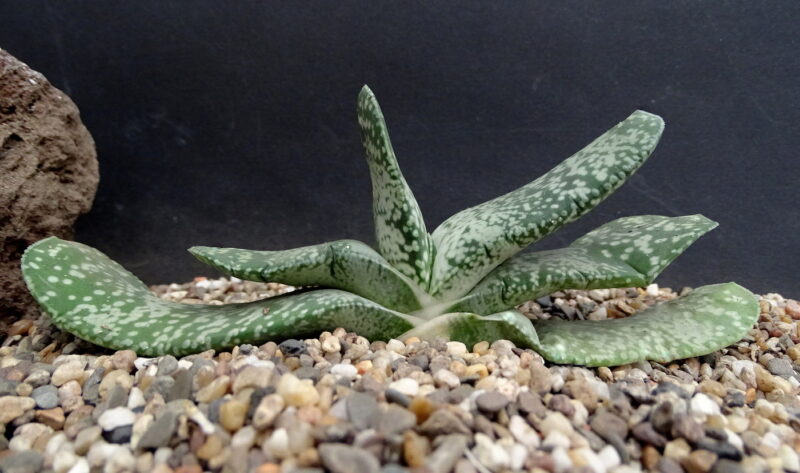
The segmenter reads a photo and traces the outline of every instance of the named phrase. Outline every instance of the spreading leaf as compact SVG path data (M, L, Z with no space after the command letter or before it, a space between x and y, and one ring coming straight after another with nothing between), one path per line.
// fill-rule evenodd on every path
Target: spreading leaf
M589 320L571 321L555 318L533 322L539 337L539 343L535 349L545 358L553 362L591 366L606 366L626 364L642 360L665 361L705 355L739 341L757 320L759 309L757 300L753 294L735 283L726 283L700 287L685 296L651 307L626 318L595 321Z
M281 251L259 251L228 248L194 247L189 250L194 256L224 273L245 280L282 283L295 286L320 286L345 290L374 301L386 307L403 312L420 309L420 304L414 288L415 284L390 265L385 259L366 244L353 240L341 240L333 242Z
M317 334L335 327L343 327L369 338L386 339L398 336L413 327L406 317L359 296L347 292L330 289L285 295L249 303L218 305L190 305L167 301L155 297L141 281L99 251L84 245L52 237L40 241L28 248L23 257L22 267L25 280L33 296L58 327L93 343L116 350L131 349L144 356L171 354L177 356L199 352L211 348L219 350L243 343L262 343L269 340Z
M411 190L405 180L398 165L382 112L371 90L365 85L358 96L358 120L372 180L374 221L377 244L380 252L389 263L424 289L428 287L433 259L434 248L430 236L427 232L421 212Z
M471 313L448 313L418 325L411 330L403 334L402 338L414 336L428 340L438 337L443 337L450 340L464 342L469 348L480 341L501 339L510 340L518 346L532 348L539 345L537 334L530 320L516 310L510 310L486 316L482 316Z
M467 295L447 310L481 313L493 313L563 289L587 289L646 286L699 237L718 225L701 215L671 217L646 215L620 218L595 229L565 248L516 255L496 268Z
M516 190L492 200L460 212L446 220L431 234L436 248L430 293L441 300L451 300L463 296L495 267L527 246L589 211L625 182L632 173L641 166L656 146L663 130L663 122L660 117L641 111L636 111L624 121L602 135L586 147L534 181Z

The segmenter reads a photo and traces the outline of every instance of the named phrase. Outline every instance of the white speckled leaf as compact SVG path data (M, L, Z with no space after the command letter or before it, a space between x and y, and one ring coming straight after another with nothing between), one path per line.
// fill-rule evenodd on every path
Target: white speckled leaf
M165 301L154 296L141 281L102 253L88 246L51 237L40 241L28 248L22 259L23 275L31 293L58 327L88 341L116 350L131 349L144 356L171 354L178 356L213 348L218 350L244 343L258 344L266 341L305 335L317 336L320 331L342 327L366 337L384 339L395 338L413 326L404 316L354 294L332 289L293 293L245 304L209 305L191 305Z
M470 347L476 343L486 340L491 341L503 339L513 341L518 347L532 348L539 345L537 334L530 320L516 310L511 310L485 316L469 313L448 313L418 325L414 328L402 335L402 339L413 336L428 340L438 337L443 337L453 341L460 341Z
M362 141L365 148L372 181L375 232L379 251L388 262L424 289L428 287L433 257L434 249L430 236L427 232L421 212L417 203L399 168L389 137L383 114L371 90L365 85L358 96L358 120L361 131Z
M605 133L583 149L528 185L480 205L464 210L446 220L432 234L436 252L431 279L430 294L442 300L450 300L463 296L495 267L527 246L589 211L620 186L646 160L657 144L664 127L661 117L637 110L624 121Z
M516 255L496 268L471 291L447 310L481 313L493 313L562 289L587 289L644 286L648 284L699 237L718 225L701 215L674 217L645 215L617 219L590 232L565 248Z
M534 348L546 359L559 363L592 366L608 366L625 364L643 360L666 361L704 355L725 347L740 340L756 321L759 311L757 299L749 291L734 283L727 283L700 287L685 296L651 307L626 318L597 321L569 321L557 319L533 321L539 337L539 344Z
M407 312L419 309L420 305L415 294L414 283L404 276L375 251L364 243L353 240L341 240L333 242L281 251L259 251L230 248L194 247L188 250L201 261L212 266L226 274L250 281L276 282L297 286L321 286L345 290L364 297L393 310Z

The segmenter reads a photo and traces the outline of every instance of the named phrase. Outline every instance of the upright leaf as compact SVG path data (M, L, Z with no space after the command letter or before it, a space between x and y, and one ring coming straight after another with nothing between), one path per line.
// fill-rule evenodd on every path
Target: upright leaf
M663 130L663 122L660 117L641 111L636 111L624 121L605 133L583 149L531 183L495 199L460 212L448 219L435 230L432 236L437 251L433 267L430 294L442 300L452 300L465 294L495 267L527 246L589 211L620 186L646 160L657 144Z
M363 144L365 148L372 181L374 225L378 248L382 256L393 266L424 289L428 286L433 258L434 248L425 226L421 211L399 168L390 140L382 112L371 90L365 85L358 96L358 118Z
M28 248L22 259L23 275L31 293L58 327L86 340L115 350L130 349L143 356L184 355L212 348L220 350L244 343L258 344L266 341L306 335L317 336L320 331L340 326L366 337L381 339L393 338L410 329L412 325L405 316L356 295L334 289L294 293L249 303L218 305L191 305L165 301L155 297L141 281L99 251L84 245L51 237L40 241Z
M543 357L553 362L591 366L606 366L626 364L642 360L667 361L704 355L725 347L740 340L754 324L758 316L759 308L757 300L753 294L735 283L727 283L700 287L685 296L651 307L626 318L597 321L568 321L556 318L534 321L534 325L539 336L539 343L536 349Z
M369 299L394 310L409 312L420 308L416 285L392 266L373 249L361 242L353 240L341 240L311 246L279 251L259 251L230 248L194 247L188 250L201 261L212 266L226 274L250 281L278 282L295 286L320 286L345 290Z
M700 214L677 217L651 216L624 217L608 223L588 233L565 248L516 255L493 270L471 291L447 310L481 313L493 313L563 289L589 289L640 286L647 285L680 254L702 235L718 225Z

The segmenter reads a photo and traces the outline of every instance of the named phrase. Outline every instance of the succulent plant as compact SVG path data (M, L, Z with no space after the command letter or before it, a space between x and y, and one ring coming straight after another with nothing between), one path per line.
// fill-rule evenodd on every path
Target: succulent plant
M278 282L303 288L290 293L249 303L218 305L189 305L158 299L136 277L92 247L51 237L35 243L24 253L22 268L29 290L57 326L93 343L116 349L132 349L142 355L184 354L270 340L311 335L340 326L372 339L442 336L469 344L483 340L508 339L520 346L533 348L550 361L594 366L622 364L647 359L664 361L705 354L739 340L753 324L759 312L756 298L734 282L701 287L680 298L659 304L626 318L605 320L530 320L513 308L521 303L560 290L644 286L698 238L717 224L700 215L673 217L647 215L621 218L597 228L563 249L521 253L523 249L589 211L620 186L649 157L663 132L663 120L655 115L639 110L553 169L524 187L454 215L428 234L419 207L398 166L383 116L373 93L365 85L358 98L358 118L372 181L376 250L363 243L349 239L282 251L257 251L193 246L192 255L226 274L247 280Z

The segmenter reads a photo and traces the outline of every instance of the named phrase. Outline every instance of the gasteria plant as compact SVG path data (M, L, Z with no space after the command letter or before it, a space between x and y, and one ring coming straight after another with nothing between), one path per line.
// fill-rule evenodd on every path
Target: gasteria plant
M250 303L220 305L188 305L158 299L136 277L92 247L51 237L35 243L25 252L21 268L30 291L57 326L93 343L115 349L131 349L142 355L184 354L270 340L311 335L340 326L372 339L442 336L469 344L483 340L508 339L521 346L533 348L550 361L594 366L622 364L646 359L664 361L706 354L741 339L759 314L756 298L736 283L703 286L683 297L648 308L628 318L597 321L529 320L513 307L558 290L645 286L696 239L717 225L701 215L670 217L648 215L622 218L603 225L562 249L518 254L524 248L588 212L621 185L650 155L663 132L663 120L654 114L638 111L535 181L495 199L455 214L429 235L414 196L399 169L381 110L372 92L365 86L358 97L358 119L371 175L377 251L360 241L344 240L282 251L257 251L193 246L189 251L200 260L227 274L246 280L279 282L307 289Z

